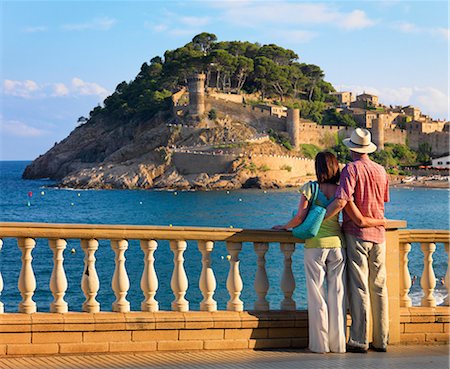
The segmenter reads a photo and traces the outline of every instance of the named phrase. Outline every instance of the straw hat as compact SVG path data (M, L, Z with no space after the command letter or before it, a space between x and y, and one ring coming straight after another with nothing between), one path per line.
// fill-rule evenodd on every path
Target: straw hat
M377 150L377 146L371 142L371 133L366 129L360 128L356 128L352 133L350 138L343 140L343 143L352 151L359 153L371 153Z

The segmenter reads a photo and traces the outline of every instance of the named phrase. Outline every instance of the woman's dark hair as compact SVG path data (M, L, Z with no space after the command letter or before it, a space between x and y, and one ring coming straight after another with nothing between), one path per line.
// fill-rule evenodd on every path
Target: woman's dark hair
M323 183L338 184L340 176L339 164L335 155L330 152L324 151L317 154L315 158L315 168L317 179L319 183Z

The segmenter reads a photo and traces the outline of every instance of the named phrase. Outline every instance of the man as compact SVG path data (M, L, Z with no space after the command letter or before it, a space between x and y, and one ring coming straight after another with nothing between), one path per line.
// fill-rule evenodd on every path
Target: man
M381 352L386 352L388 337L388 298L386 284L385 253L385 240L384 217L384 203L389 201L388 178L384 168L370 160L368 154L376 151L376 145L371 142L371 136L369 130L358 128L351 134L350 139L344 139L344 143L350 150L352 162L346 165L342 172L339 186L336 191L335 200L328 206L326 218L333 216L343 209L352 200L364 217L372 218L372 222L366 223L354 222L344 210L342 227L346 238L347 254L348 292L350 312L352 319L347 351L352 352L366 353L368 348L368 338L367 329L371 308L373 320L373 342L370 349Z

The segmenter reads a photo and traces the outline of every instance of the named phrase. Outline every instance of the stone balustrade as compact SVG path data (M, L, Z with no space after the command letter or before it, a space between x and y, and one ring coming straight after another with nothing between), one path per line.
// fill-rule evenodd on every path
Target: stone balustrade
M423 292L423 296L421 302L421 307L436 307L436 301L434 294L436 283L436 277L433 266L433 254L435 253L437 245L441 244L444 248L447 256L447 268L443 283L447 291L447 296L444 301L444 305L449 306L448 287L450 285L449 276L449 265L448 261L449 255L449 231L427 230L403 230L399 232L399 250L400 256L399 261L400 279L400 307L412 307L412 302L409 295L413 280L410 273L408 265L409 261L409 254L412 248L412 244L420 245L420 248L423 254L423 272L419 282Z
M154 337L153 329L169 325L166 314L171 314L170 319L183 319L179 324L173 324L178 333L159 332L174 339L170 344L158 341L158 347L177 347L176 338L188 335L190 331L181 333L183 329L198 329L197 335L205 341L197 347L222 347L219 341L233 335L241 339L232 343L235 348L251 347L257 341L265 347L304 347L307 336L304 313L298 310L293 294L299 286L294 277L292 257L300 240L293 238L289 232L227 228L178 227L27 223L0 223L0 251L5 238L16 239L21 253L21 261L16 265L20 272L18 286L21 298L16 312L5 314L1 296L3 281L0 269L0 325L5 329L5 335L0 334L0 341L12 339L20 322L30 315L32 319L26 325L42 319L50 319L52 326L47 335L53 330L63 332L71 328L78 330L76 352L93 349L87 345L89 334L82 334L83 326L66 326L72 319L94 319L95 332L103 321L114 340L118 339L113 328L128 332L125 341L132 337L131 350L138 349L138 338L144 334L134 330L145 330L145 337ZM387 227L387 280L389 297L390 343L448 341L449 308L438 307L433 293L436 285L433 263L433 253L443 243L447 255L445 285L449 285L448 261L449 231L425 230L401 230L407 222L390 220ZM49 290L53 297L46 317L42 318L33 299L36 287L32 253L38 239L47 239L54 259L47 261L51 267ZM81 307L81 313L74 312L64 299L68 285L63 256L68 240L78 240L84 253L84 264L81 279L81 289L85 299ZM96 267L96 253L102 240L108 240L114 253L114 270L110 287L116 297L110 310L97 301L100 285ZM126 297L131 286L127 270L126 253L130 242L138 239L143 253L143 271L139 281L143 297L140 306L141 312L130 312L130 303ZM252 307L242 300L242 290L252 285L247 283L244 288L241 274L240 255L243 250L243 243L252 243L256 259L256 271L253 284L256 300ZM415 244L420 244L423 255L423 271L420 282L423 292L422 307L412 307L410 296L411 280L408 264L409 253ZM225 242L228 254L229 268L226 278L227 301L216 301L216 274L211 261L212 253L217 242ZM160 280L155 270L155 252L162 240L169 241L173 261L165 260L171 270L171 281ZM185 252L195 240L201 256L199 280L188 280L185 265ZM279 285L273 286L269 281L266 255L271 247L279 247L281 252ZM170 313L160 311L160 303L155 298L159 285L169 285L173 296ZM195 285L199 286L202 297L198 312L192 311L186 293ZM280 306L273 306L267 297L269 288L279 288ZM282 329L285 335L298 334L291 329L303 326L301 339L287 338L275 341ZM19 334L27 342L32 342L35 328L26 326L29 331ZM23 352L25 346L16 346L5 341L8 353ZM53 336L58 345L55 352L62 353L65 344L58 341L65 333ZM424 333L423 318L430 325L431 333ZM129 319L136 319L136 328L129 328ZM234 327L229 326L228 319L239 319ZM226 305L226 311L218 311L218 304ZM287 327L281 319L288 319L292 328ZM116 314L119 318L109 315L104 318L98 314ZM99 334L101 338L109 341L109 336ZM142 314L142 318L129 314ZM234 330L224 330L221 325ZM108 348L116 347L110 342ZM226 282L222 275L220 282ZM444 304L448 305L448 296ZM69 314L87 314L74 316Z
M142 311L158 311L158 301L154 300L158 286L158 278L155 271L153 255L158 246L158 240L169 240L173 258L173 270L170 284L174 297L171 307L173 311L189 312L189 302L184 298L189 287L184 264L184 254L188 240L195 240L202 255L202 270L198 284L204 298L200 305L200 310L211 311L217 310L217 303L214 299L216 284L215 275L211 265L211 255L215 241L225 241L229 256L229 271L226 283L229 295L227 310L234 311L242 311L245 307L240 297L243 287L239 266L239 257L243 242L253 242L258 264L254 287L258 297L254 310L267 310L277 308L270 307L266 297L269 287L269 282L265 266L265 254L269 248L269 243L278 243L283 254L283 270L280 286L284 298L278 308L282 310L296 310L296 304L292 297L296 286L292 269L292 255L299 240L292 237L289 232L216 228L130 226L106 225L50 224L28 223L1 223L1 238L16 238L22 254L18 286L22 299L18 307L19 312L28 314L36 312L36 303L32 300L36 287L36 279L32 264L32 252L38 238L48 239L49 246L53 252L53 267L49 287L54 299L50 306L50 312L64 313L69 310L64 298L68 283L63 264L63 253L67 244L66 239L79 239L84 253L84 270L81 281L81 286L85 299L81 311L93 313L100 311L100 304L96 299L99 288L99 280L96 269L96 259L95 254L99 246L99 240L110 240L111 247L115 254L115 267L111 285L116 298L112 305L112 312L130 312L130 304L127 297L130 284L125 264L129 240L140 240L140 246L144 253L144 269L141 279L141 287L144 298L141 304ZM403 226L403 222L391 220L391 227ZM433 291L430 284L427 291Z

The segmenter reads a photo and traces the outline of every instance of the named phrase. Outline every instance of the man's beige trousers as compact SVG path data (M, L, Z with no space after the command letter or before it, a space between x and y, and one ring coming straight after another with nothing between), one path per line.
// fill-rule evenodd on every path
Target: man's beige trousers
M347 291L351 318L352 318L349 341L349 345L368 349L368 327L371 308L373 323L373 345L378 348L386 348L388 341L388 328L389 324L388 307L388 296L386 284L386 269L385 264L386 246L385 242L380 244L361 240L350 234L345 234L347 249Z

